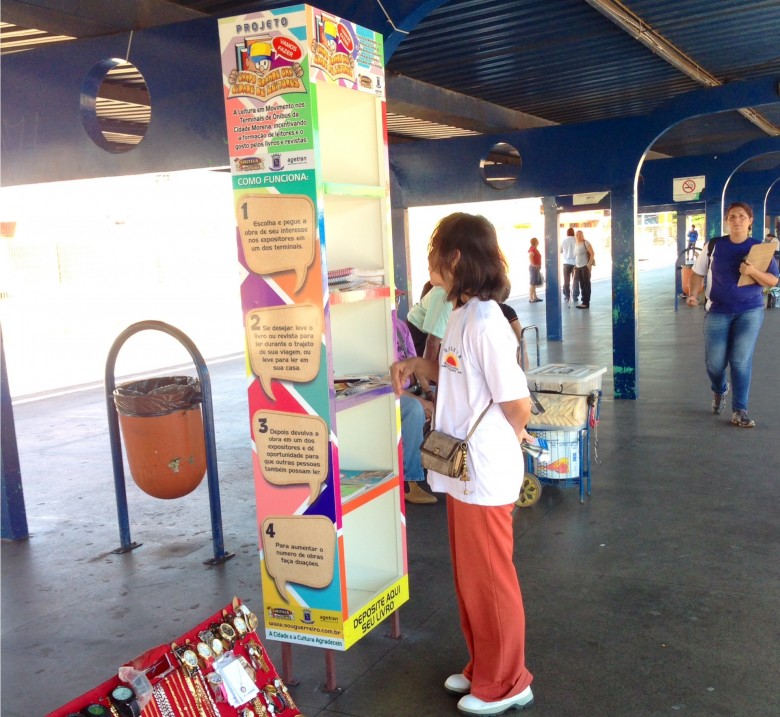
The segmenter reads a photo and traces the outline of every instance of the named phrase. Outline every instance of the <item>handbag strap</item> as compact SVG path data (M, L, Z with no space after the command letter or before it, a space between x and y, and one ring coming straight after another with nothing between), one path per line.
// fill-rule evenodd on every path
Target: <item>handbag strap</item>
M471 437L481 421L493 403L492 398L485 409L484 409L464 440L464 442L468 442ZM434 409L432 413L431 422L431 430L435 430L435 421L436 407L434 401Z

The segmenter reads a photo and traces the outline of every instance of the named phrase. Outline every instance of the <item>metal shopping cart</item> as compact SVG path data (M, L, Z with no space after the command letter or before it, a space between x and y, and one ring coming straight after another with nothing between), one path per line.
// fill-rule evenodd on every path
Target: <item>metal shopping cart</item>
M516 503L520 507L530 507L539 500L544 485L579 488L580 502L584 504L585 496L591 494L591 453L590 448L591 432L597 429L601 391L601 378L607 368L575 364L549 364L526 371L529 387L544 410L532 416L527 429L530 434L547 441L551 453L546 463L526 455L526 470L519 498Z

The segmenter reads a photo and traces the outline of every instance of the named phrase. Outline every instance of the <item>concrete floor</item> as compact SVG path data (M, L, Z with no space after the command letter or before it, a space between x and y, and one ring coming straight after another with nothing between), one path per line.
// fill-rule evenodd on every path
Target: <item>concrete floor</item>
M710 391L702 364L701 310L674 310L674 274L671 268L640 273L640 399L613 402L611 375L606 373L592 498L581 506L575 489L545 488L537 505L516 512L516 561L525 597L528 665L535 675L536 717L629 716L765 717L780 714L780 619L780 524L777 520L780 311L768 311L755 356L751 411L759 426L745 431L710 413ZM103 388L15 405L15 418L31 539L2 545L2 716L42 715L108 678L121 663L185 631L238 595L255 608L261 605L243 358L211 364L225 546L236 558L215 568L202 563L213 555L206 481L192 494L174 503L146 497L130 481L128 491L132 538L144 545L125 556L110 553L119 542ZM400 611L403 640L388 639L389 626L381 625L350 650L335 657L339 693L325 692L325 653L313 648L294 647L295 700L307 717L398 717L456 715L455 700L441 690L444 677L462 668L466 655L457 624L447 548L444 501L436 505L407 507L411 600ZM542 361L611 365L610 284L598 282L589 312L563 309L564 342L542 346ZM544 325L545 303L514 302L523 323ZM282 667L279 643L264 641L277 667Z

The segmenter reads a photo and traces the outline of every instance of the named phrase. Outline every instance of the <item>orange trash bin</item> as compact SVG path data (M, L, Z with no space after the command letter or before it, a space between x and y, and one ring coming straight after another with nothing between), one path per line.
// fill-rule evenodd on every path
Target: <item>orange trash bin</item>
M205 476L207 464L199 382L190 376L150 379L122 384L115 389L114 396L131 475L138 487L151 496L163 499L175 499L194 491Z

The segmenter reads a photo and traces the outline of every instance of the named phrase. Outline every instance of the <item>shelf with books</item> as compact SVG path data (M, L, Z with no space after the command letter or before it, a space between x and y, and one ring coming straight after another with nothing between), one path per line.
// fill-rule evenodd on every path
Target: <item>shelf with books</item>
M242 276L242 299L248 359L250 411L254 444L255 490L261 548L261 580L267 636L288 642L315 644L345 651L367 632L367 621L346 619L347 611L373 614L379 604L396 608L408 599L404 505L400 472L400 403L386 378L394 356L394 280L381 35L305 4L277 11L257 11L218 22ZM339 483L339 472L383 471L384 479L363 487ZM237 67L235 58L260 57L269 47L277 51L270 69L245 59ZM243 29L255 25L270 28L263 40ZM296 630L277 615L296 615ZM371 378L345 387L344 378ZM299 547L301 562L289 561Z

